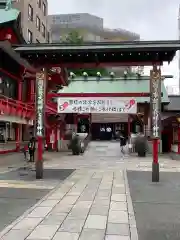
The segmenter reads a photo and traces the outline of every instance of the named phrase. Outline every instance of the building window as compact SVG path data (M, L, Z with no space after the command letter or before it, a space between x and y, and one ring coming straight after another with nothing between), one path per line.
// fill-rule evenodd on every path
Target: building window
M42 8L44 16L46 16L46 4L43 2Z
M28 28L28 43L32 43L33 41L33 34Z
M40 19L37 15L36 18L36 27L38 30L39 32L40 30Z
M41 8L41 0L37 0L38 7Z
M28 8L28 19L31 21L33 21L33 9L31 5L29 3Z
M46 29L44 24L42 22L42 34L44 38L46 34Z

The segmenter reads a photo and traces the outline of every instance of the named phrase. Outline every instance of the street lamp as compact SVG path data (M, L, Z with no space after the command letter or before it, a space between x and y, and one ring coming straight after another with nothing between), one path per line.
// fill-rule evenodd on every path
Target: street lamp
M70 71L70 76L72 79L76 77L75 73L71 72Z
M83 72L83 76L86 81L88 77L88 73L87 72Z
M99 81L101 77L101 73L99 72L97 72L97 77Z
M124 74L124 78L127 79L127 75L128 73L125 69Z
M110 72L110 76L112 80L113 78L114 80L115 74L114 72Z

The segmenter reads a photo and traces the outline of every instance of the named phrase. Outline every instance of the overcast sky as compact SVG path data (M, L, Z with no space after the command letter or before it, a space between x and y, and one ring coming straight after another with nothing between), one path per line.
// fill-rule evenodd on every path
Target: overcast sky
M104 20L105 27L116 28L123 28L140 34L142 40L171 40L178 39L178 24L177 20L178 16L179 0L124 0L126 1L118 0L49 0L49 14L81 13L85 12L87 13L94 14L103 18ZM163 67L163 72L167 74L174 74L175 78L173 84L178 84L178 67L177 56L171 65Z

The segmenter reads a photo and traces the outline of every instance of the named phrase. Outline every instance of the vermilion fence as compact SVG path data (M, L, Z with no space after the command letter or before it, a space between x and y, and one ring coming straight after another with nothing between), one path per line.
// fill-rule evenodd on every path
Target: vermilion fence
M11 98L9 98L5 96L0 94L0 108L1 114L5 114L17 116L24 118L31 119L33 119L35 115L34 112L34 106L31 105L31 104L20 102L22 101L15 100Z

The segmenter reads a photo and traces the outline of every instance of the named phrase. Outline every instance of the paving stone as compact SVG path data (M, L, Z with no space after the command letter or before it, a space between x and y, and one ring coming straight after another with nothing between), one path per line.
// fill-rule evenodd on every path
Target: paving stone
M125 188L123 187L113 187L112 192L112 194L125 194Z
M52 194L52 195L47 198L47 200L60 200L64 197L66 193L58 193L56 192Z
M61 213L69 213L73 207L73 205L70 205L66 204L68 205L64 204L61 203L57 205L53 208L52 213L58 215L60 213L61 216Z
M108 205L103 205L105 206L101 205L92 205L92 208L90 210L90 215L96 215L107 216L108 215L109 207Z
M110 210L111 210L114 211L112 210L117 211L127 211L127 203L125 202L116 202L112 201L110 205Z
M85 209L83 208L87 209L85 208L90 208L92 204L92 201L77 201L73 208L74 210L74 208L78 208Z
M107 217L106 216L94 215L89 215L86 221L84 228L97 229L102 229L102 230L106 228Z
M26 238L30 233L32 230L10 230L6 235L1 238L1 240L22 240L26 239Z
M42 202L39 206L40 207L53 207L58 204L58 202L61 200L46 200Z
M124 194L112 194L111 199L111 201L124 202L128 201L127 200L126 195Z
M32 239L48 239L48 240L52 239L57 230L58 230L59 226L57 225L40 225L36 227L32 233L28 236L27 240Z
M83 229L83 230L79 239L80 240L104 240L105 230L89 229Z
M62 213L58 215L55 215L51 214L46 217L42 222L41 224L46 225L58 225L60 226L61 224L67 216L67 213Z
M112 193L108 190L106 191L98 191L96 196L97 198L100 197L105 197L109 198L111 194Z
M128 224L128 213L125 211L109 211L109 213L108 222L113 223L123 223Z
M68 217L80 219L86 219L87 215L88 215L89 209L85 209L73 208L68 215Z
M107 230L106 234L109 235L116 235L129 236L130 232L129 229L129 225L127 224L122 224L108 223Z
M106 206L110 204L110 199L99 198L95 198L94 202L93 203L93 204L100 205L106 205Z
M68 192L67 196L80 196L83 190L81 191L72 191Z
M52 207L37 207L27 216L30 218L37 218L35 217L39 218L42 218L46 216L52 209Z
M33 229L44 219L42 218L25 218L23 219L12 228L18 230L29 229Z
M82 201L92 201L94 199L95 195L95 193L93 193L89 195L88 193L88 195L86 194L81 195L79 199L77 200Z
M85 220L73 219L69 219L67 218L63 223L59 229L58 231L68 232L75 233L80 233L83 227Z
M57 232L54 237L53 240L78 240L79 236L79 234L77 233L61 232Z
M77 201L77 200L79 197L80 196L67 196L63 198L60 203L63 204L70 204L68 205L73 204Z
M128 236L112 235L107 235L105 238L105 240L130 240L130 237Z

